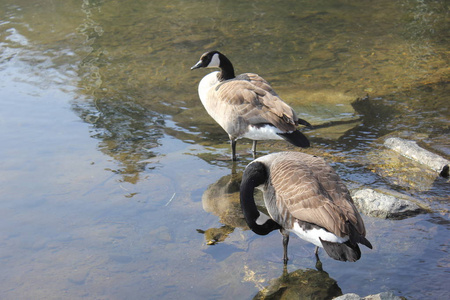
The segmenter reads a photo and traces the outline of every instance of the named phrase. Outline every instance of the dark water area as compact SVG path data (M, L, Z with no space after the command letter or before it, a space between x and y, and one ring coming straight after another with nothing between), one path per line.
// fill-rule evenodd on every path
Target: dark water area
M263 299L273 294L276 299L325 299L347 292L363 296L388 291L408 299L446 299L450 297L449 217L450 187L448 179L383 147L383 139L391 135L417 141L420 146L450 159L449 34L449 1L91 1L22 1L0 0L0 219L0 299ZM198 97L196 86L207 70L189 71L204 51L218 49L232 60L237 73L255 72L267 79L282 98L317 129L303 129L313 145L304 152L326 157L351 190L364 187L390 189L416 198L429 212L400 220L386 220L362 215L374 250L363 249L362 258L354 264L334 261L321 252L322 269L316 267L313 245L292 236L289 247L290 259L287 270L283 271L281 235L255 236L247 227L240 212L238 189L243 169L252 160L250 140L239 140L237 164L224 159L230 155L227 135L207 114ZM294 149L281 140L258 143L258 155Z

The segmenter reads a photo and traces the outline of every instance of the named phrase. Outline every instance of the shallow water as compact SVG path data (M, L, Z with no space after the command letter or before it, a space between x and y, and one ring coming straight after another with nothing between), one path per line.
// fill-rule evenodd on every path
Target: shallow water
M292 295L299 296L298 281L312 288L325 280L339 287L333 291L365 295L388 291L412 299L444 299L449 297L449 183L419 165L385 152L380 138L390 134L418 140L421 145L449 158L450 154L449 129L448 2L386 1L367 2L331 1L127 1L0 1L0 138L2 142L0 175L0 298L5 299L149 299L250 299L282 281ZM240 214L237 189L243 168L251 159L249 141L238 141L239 162L234 165L225 159L230 153L226 135L206 113L197 96L197 85L206 70L189 71L204 51L218 48L232 60L238 73L252 71L265 77L300 116L317 125L335 122L341 125L305 131L314 146L305 152L321 155L330 161L350 188L366 187L391 189L414 196L431 212L402 220L384 220L363 216L374 250L364 249L362 259L355 263L342 263L330 259L321 251L324 272L315 270L314 246L292 237L287 279L283 276L281 235L256 236L246 228ZM259 155L292 148L283 142L259 143ZM368 94L371 100L350 104Z

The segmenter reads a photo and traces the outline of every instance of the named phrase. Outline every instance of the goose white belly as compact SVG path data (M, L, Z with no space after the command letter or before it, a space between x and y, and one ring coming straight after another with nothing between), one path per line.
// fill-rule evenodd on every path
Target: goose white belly
M298 222L294 222L294 227L288 231L294 233L302 239L311 243L315 245L323 248L322 244L320 239L331 242L336 243L345 243L349 238L348 236L344 237L339 237L334 234L329 232L324 229L320 228L314 228L306 230L301 227Z
M282 131L275 127L270 125L258 126L249 125L248 127L248 131L244 133L242 137L254 140L282 140L282 137L277 134L279 133L283 133Z

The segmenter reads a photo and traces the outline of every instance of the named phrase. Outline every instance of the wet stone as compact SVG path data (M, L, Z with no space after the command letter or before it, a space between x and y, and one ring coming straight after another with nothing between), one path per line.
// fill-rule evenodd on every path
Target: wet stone
M325 272L311 269L304 270L300 269L288 274L284 273L282 276L271 281L269 286L263 288L253 299L257 300L279 299L283 300L292 299L332 299L337 296L342 295L342 292L336 281Z
M370 189L362 189L352 192L352 197L356 205L362 213L370 216L387 219L400 219L415 215L425 211L424 209L411 200L405 198L411 198L395 192L395 196L388 194L385 192L381 192Z
M341 296L334 298L334 300L400 300L405 299L404 297L400 297L395 295L391 292L384 292L377 294L373 295L369 295L365 297L360 297L359 295L352 293L345 294Z

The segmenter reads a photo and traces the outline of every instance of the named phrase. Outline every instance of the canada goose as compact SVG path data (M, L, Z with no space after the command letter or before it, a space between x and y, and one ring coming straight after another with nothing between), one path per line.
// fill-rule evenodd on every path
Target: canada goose
M233 65L223 54L217 51L212 51L203 54L198 62L190 70L201 68L220 68L221 72L215 71L205 76L199 83L198 92L202 103L209 114L228 134L231 142L232 160L236 160L236 140L240 138L248 138L253 140L252 152L255 157L257 140L278 139L284 139L299 147L309 147L309 140L296 128L300 124L312 127L307 121L298 118L295 112L279 97L266 80L256 74L246 73L235 76Z
M357 261L361 255L358 243L363 244L372 250L372 245L365 237L365 226L346 187L332 167L319 157L297 152L281 152L260 157L249 164L244 171L240 191L241 207L248 225L256 234L265 235L278 228L283 236L284 258L284 264L288 263L287 250L290 232L295 233L301 238L316 245L316 255L319 247L324 248L327 254L334 259L342 261ZM270 217L258 211L253 194L256 187L262 189L265 204Z

